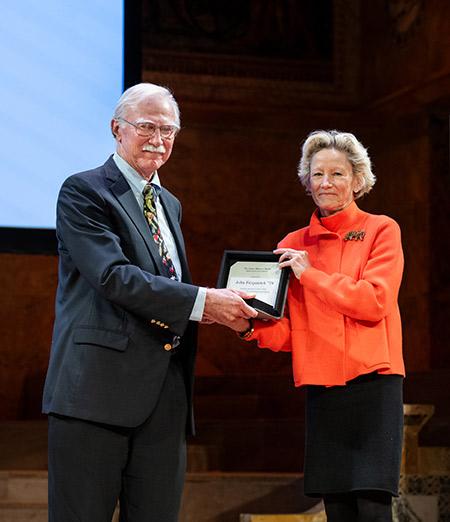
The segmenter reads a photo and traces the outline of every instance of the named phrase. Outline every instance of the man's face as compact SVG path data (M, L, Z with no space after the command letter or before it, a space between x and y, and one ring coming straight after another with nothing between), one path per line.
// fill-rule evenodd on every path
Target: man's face
M163 138L158 129L152 137L144 137L139 135L134 126L122 120L112 120L111 124L113 133L116 137L117 147L117 153L145 179L150 180L154 172L160 168L170 157L175 138ZM172 104L166 97L154 96L145 99L134 108L129 108L123 118L135 124L144 121L153 123L157 127L168 125L176 125L176 115Z

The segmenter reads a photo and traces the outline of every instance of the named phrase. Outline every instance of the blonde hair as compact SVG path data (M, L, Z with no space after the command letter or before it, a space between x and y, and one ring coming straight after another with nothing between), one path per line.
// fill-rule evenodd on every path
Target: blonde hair
M352 167L352 173L360 180L360 189L354 195L355 199L359 198L370 191L376 182L376 178L371 169L371 161L366 149L357 139L352 133L342 132L335 130L316 130L309 134L302 147L302 154L298 168L298 175L301 182L305 188L307 193L310 194L310 169L312 157L318 152L323 149L334 149L345 154Z

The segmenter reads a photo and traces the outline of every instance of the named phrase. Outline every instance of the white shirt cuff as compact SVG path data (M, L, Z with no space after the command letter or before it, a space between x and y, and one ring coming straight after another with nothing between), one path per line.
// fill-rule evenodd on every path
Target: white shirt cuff
M189 320L200 322L203 316L206 298L207 289L203 287L199 287L195 302L194 303Z

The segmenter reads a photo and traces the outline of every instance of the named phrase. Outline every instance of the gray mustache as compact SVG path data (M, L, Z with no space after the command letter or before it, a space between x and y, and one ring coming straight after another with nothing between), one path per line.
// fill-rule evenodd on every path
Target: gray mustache
M164 146L162 145L155 147L150 144L146 144L148 145L144 145L143 150L145 151L157 153L165 153L166 151Z

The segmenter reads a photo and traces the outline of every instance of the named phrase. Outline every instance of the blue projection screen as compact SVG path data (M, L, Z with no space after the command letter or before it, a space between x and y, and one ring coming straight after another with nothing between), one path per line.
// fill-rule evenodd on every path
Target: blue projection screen
M122 91L124 70L124 13L123 0L26 0L22 2L4 2L0 19L0 57L1 63L0 100L0 164L2 183L0 195L0 227L41 228L55 228L55 208L58 191L64 179L70 174L102 164L115 147L109 128L113 109Z

